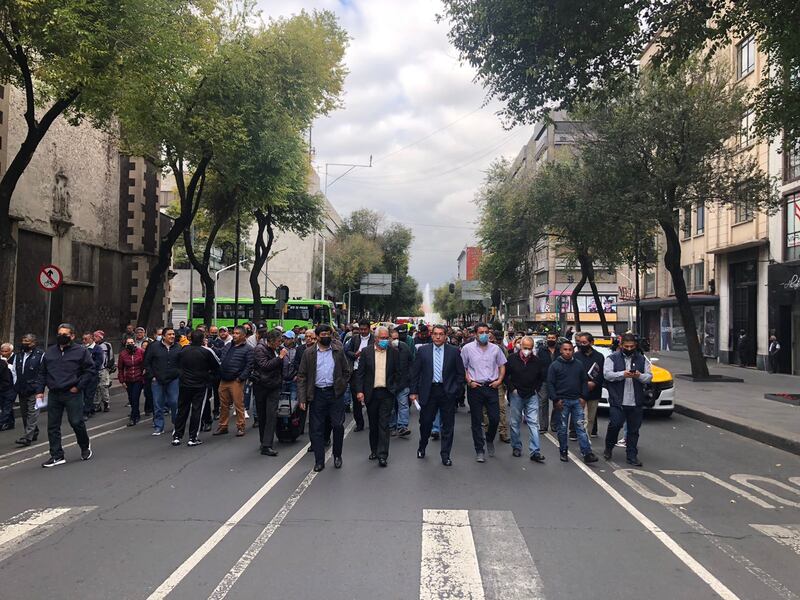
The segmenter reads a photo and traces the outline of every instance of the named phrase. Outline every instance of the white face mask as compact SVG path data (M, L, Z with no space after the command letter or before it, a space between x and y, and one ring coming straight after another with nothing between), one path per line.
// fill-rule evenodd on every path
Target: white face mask
M391 341L392 346L396 348L397 347L399 347L399 339L395 339Z
M529 349L522 349L521 352L523 356L528 357L530 356L532 351Z

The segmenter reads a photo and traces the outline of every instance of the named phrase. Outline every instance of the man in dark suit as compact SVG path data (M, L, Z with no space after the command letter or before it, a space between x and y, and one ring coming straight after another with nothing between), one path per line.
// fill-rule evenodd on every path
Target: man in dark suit
M351 364L352 378L350 382L351 392L355 386L355 375L359 366L359 359L362 351L374 345L374 337L370 331L370 321L367 319L362 319L358 324L358 330L349 339L344 346L345 353ZM364 428L364 419L360 402L354 401L352 406L353 416L356 423L355 431L362 431Z
M436 414L439 410L441 421L441 459L444 466L451 466L450 452L452 447L456 405L464 395L465 375L464 366L457 348L446 343L447 334L445 326L435 325L431 335L433 343L418 347L412 371L410 401L418 401L420 408L420 440L417 457L421 459L425 457L426 448Z
M359 366L355 378L356 401L366 404L370 427L369 438L371 452L368 459L372 460L378 459L380 467L387 467L390 436L389 424L395 401L399 361L398 351L391 347L388 328L381 326L375 330L375 343L362 351L359 360Z
M19 398L20 410L24 427L24 434L15 442L23 446L30 446L38 437L39 429L37 424L39 411L36 407L36 381L38 377L39 367L43 357L43 351L37 347L37 337L30 333L24 335L21 339L20 351L13 358L13 362L16 373L16 381L15 388Z

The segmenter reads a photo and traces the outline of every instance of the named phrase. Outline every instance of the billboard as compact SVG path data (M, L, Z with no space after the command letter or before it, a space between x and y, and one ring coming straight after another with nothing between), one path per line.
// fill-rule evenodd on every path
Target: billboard
M363 295L370 295L389 296L392 292L391 286L392 282L392 278L391 274L367 274L362 277L360 284L360 293Z

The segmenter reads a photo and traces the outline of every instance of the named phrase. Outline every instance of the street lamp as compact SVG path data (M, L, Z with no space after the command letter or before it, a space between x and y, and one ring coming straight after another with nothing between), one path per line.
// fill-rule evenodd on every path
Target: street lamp
M215 323L217 316L217 293L218 287L217 285L219 276L222 272L238 266L248 261L244 259L236 263L232 264L220 269L216 272L214 277L215 283L214 287L215 293L213 308L212 323Z

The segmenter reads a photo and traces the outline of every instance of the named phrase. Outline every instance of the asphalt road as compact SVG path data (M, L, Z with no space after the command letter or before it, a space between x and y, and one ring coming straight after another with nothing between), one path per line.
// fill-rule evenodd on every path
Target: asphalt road
M66 447L68 464L45 471L46 441L21 450L13 444L14 432L0 433L0 598L104 599L109 598L297 598L354 599L461 598L485 599L636 598L711 598L800 599L800 458L681 416L645 420L640 444L643 469L627 469L621 448L613 459L586 466L560 463L553 440L543 440L544 465L511 456L511 446L497 443L498 455L481 465L474 461L466 411L458 413L452 468L442 467L434 441L425 460L416 459L417 430L410 440L392 439L388 469L368 460L367 431L346 434L343 469L312 474L313 459L305 451L306 438L292 445L279 445L279 458L261 457L254 429L243 438L206 436L203 446L171 448L168 436L151 437L148 422L127 429L121 407L90 422L95 458L81 463L76 446Z

